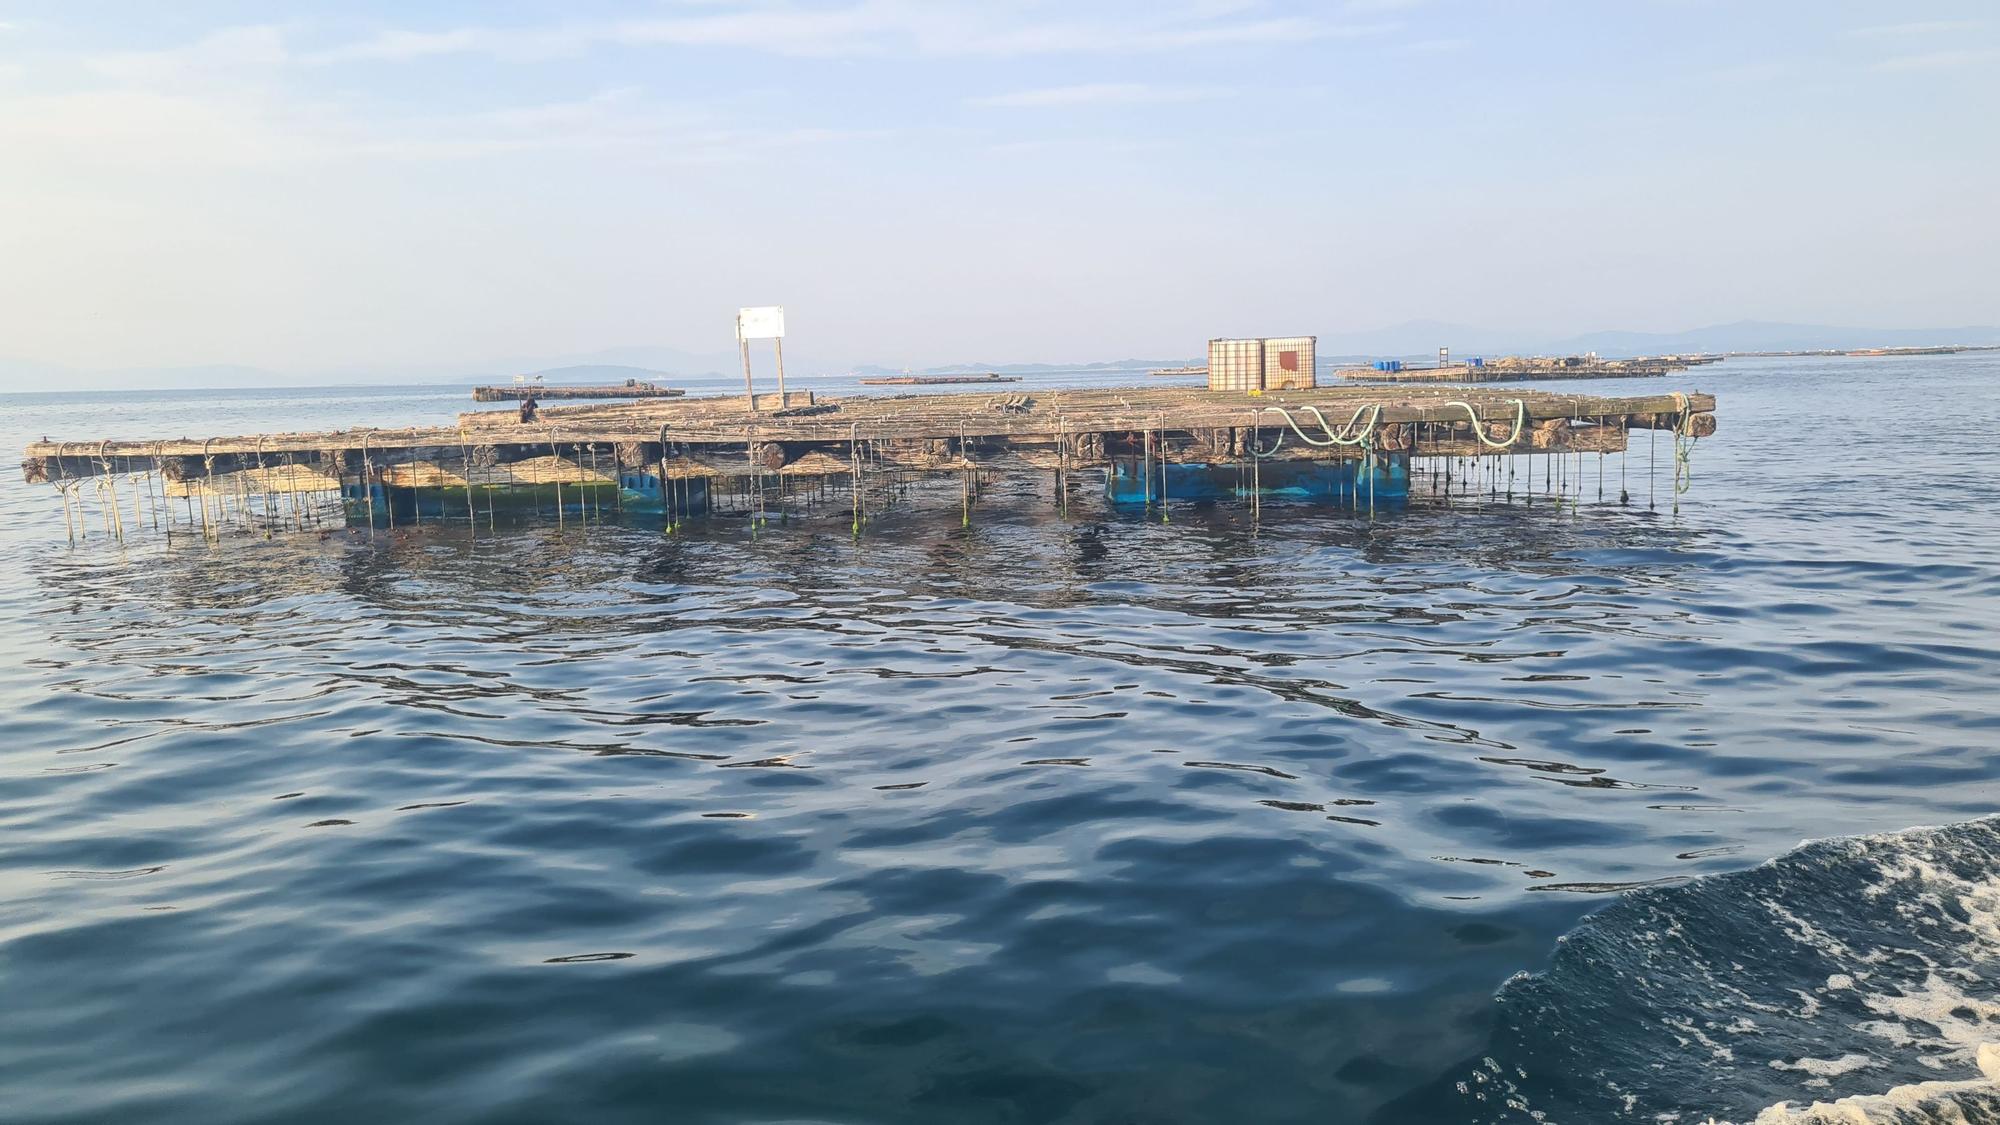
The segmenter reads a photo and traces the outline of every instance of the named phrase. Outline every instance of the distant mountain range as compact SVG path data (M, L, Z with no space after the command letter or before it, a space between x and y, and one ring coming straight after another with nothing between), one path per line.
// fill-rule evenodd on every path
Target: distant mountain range
M1668 333L1605 331L1558 338L1503 332L1435 321L1419 321L1368 332L1321 334L1317 348L1321 357L1433 357L1439 347L1450 347L1456 356L1516 354L1570 355L1593 352L1606 357L1703 352L1803 351L1939 345L2000 346L2000 327L1989 326L1925 329L1873 329L1758 321L1742 321Z
M1167 359L1133 359L1073 364L1019 363L1009 364L966 363L941 365L910 370L912 374L935 375L952 375L993 373L1019 375L1085 374L1096 373L1141 372L1159 367L1178 366L1191 362L1184 358ZM904 369L869 365L859 365L850 369L853 373L868 376L904 374Z
M591 383L709 378L737 375L740 361L735 352L696 352L656 345L609 348L588 354L534 356L456 366L428 365L392 369L279 372L239 364L80 370L50 364L0 359L0 391L264 387L324 385L509 383L518 372L550 382ZM1592 352L1609 357L1667 353L1830 350L1941 345L2000 346L2000 326L1921 329L1873 329L1758 321L1742 321L1670 333L1607 331L1557 338L1435 321L1415 321L1376 330L1319 334L1318 351L1322 360L1429 357L1448 346L1455 356L1522 354L1565 355ZM915 374L1063 374L1131 372L1203 362L1205 341L1195 341L1195 349L1183 356L1058 364L1036 363L951 363L911 369ZM799 378L842 374L885 375L902 373L902 367L836 362L803 354L788 356L788 372ZM771 375L770 357L759 354L755 367L761 379Z
M524 373L527 380L539 380L548 384L621 384L627 381L654 382L673 377L670 372L641 367L611 364L578 364ZM495 381L495 385L504 385L513 382L511 377Z

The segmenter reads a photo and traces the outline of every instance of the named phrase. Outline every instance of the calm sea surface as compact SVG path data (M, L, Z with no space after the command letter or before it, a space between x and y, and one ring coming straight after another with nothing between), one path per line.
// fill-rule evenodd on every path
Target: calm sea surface
M1041 481L998 485L962 527L958 504L893 510L855 542L845 514L764 528L724 519L669 537L656 526L401 527L396 533L69 544L53 490L0 481L0 1118L10 1122L1381 1123L1749 1117L1769 1104L1969 1077L2000 951L2000 845L1968 823L2000 805L2000 357L1731 361L1664 382L1719 394L1721 430L1693 453L1694 488L1669 512L1665 445L1648 514L1646 438L1625 472L1637 506L1412 508L1375 517L1311 508L1185 508L1168 525L1086 503L1059 519ZM463 387L0 396L0 443L444 421L468 405ZM1961 828L1794 852L1802 840L1954 823ZM1662 380L1585 384L1588 393L1658 393Z

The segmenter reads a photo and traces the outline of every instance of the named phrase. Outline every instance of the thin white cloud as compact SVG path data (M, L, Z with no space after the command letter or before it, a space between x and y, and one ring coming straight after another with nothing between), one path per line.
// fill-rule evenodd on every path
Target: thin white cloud
M2000 62L2000 49L1956 49L1893 57L1876 63L1872 69L1883 72L1915 72L1957 69Z
M820 8L759 4L721 12L652 19L526 27L465 27L435 31L389 30L369 39L309 55L309 61L406 60L445 54L478 54L502 60L528 60L576 55L600 46L653 46L722 47L786 55L835 57L856 55L997 56L1051 53L1146 53L1377 35L1394 25L1345 23L1305 17L1254 15L1243 5L1145 6L1118 18L1048 18L1031 9L993 4L955 4L906 0L858 0L840 7Z
M1895 37L1945 34L1975 29L1983 25L1978 21L1918 21L1860 27L1850 30L1849 35L1865 37Z
M154 85L218 78L250 71L275 70L292 60L282 30L271 26L248 26L222 29L184 46L154 51L125 51L100 54L83 59L85 69L103 77L130 83Z
M1214 88L1165 87L1141 83L1086 83L1018 91L970 99L973 105L1002 108L1042 108L1093 105L1127 105L1193 101L1220 96L1223 92Z
M801 127L759 128L751 123L723 120L702 108L658 103L629 90L612 90L588 98L467 113L407 116L364 112L348 103L324 103L259 88L177 91L114 89L0 98L0 148L20 158L24 166L53 170L67 168L138 174L170 169L202 170L313 165L356 160L428 161L472 159L534 153L600 153L621 162L650 165L702 165L742 161L776 150L861 140L886 135L881 131Z

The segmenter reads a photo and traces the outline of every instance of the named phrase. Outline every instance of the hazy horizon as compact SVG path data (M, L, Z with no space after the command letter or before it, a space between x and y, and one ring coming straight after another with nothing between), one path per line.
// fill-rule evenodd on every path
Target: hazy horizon
M1344 4L1256 3L598 2L547 10L454 3L293 5L279 21L246 0L179 8L0 3L0 345L0 390L32 388L37 373L241 365L285 373L408 372L653 349L726 354L736 306L786 304L789 355L895 366L1193 356L1208 336L1304 332L1359 336L1416 320L1483 326L1500 339L1557 340L1598 332L1670 332L1743 320L1917 329L2000 322L2000 166L1984 118L2000 91L2000 21L1985 4L1650 1L1620 6L1354 0Z

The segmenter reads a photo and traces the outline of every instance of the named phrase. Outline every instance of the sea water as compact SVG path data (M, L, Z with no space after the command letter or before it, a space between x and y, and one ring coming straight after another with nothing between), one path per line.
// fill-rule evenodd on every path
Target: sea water
M0 1118L12 1122L1218 1122L1751 1121L1850 1096L1876 1120L1993 1120L1979 1049L2000 1037L2000 810L2000 359L1972 355L1731 361L1667 379L1588 384L1588 393L1716 392L1722 429L1692 453L1692 486L1674 512L1671 441L1641 431L1625 460L1584 458L1581 503L1439 504L1413 479L1409 506L1373 513L1302 503L1176 505L1171 522L1097 501L1055 512L1045 480L998 481L975 502L890 507L856 539L845 512L801 520L453 525L166 542L150 534L69 544L54 490L0 480L0 999ZM463 387L6 395L0 443L448 422Z

